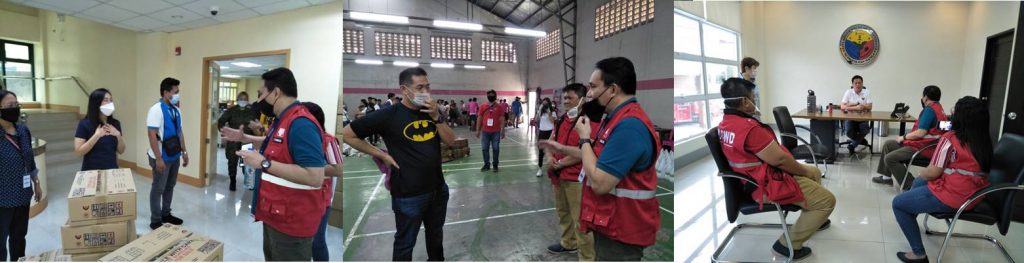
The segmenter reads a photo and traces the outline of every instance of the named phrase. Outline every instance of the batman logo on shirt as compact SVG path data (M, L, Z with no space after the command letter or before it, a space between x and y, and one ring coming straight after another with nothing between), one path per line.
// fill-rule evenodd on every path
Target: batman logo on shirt
M427 120L417 120L411 122L405 126L403 130L403 134L406 138L415 142L423 142L431 140L435 137L435 129L430 128L431 121Z

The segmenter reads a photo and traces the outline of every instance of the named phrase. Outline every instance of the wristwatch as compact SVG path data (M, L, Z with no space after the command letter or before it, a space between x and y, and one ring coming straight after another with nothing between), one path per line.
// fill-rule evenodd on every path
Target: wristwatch
M592 140L588 138L582 138L584 139L579 139L579 143L578 143L581 148L584 144L591 144L592 146Z
M266 159L262 161L261 166L262 170L265 172L270 168L272 164L270 160L266 160Z

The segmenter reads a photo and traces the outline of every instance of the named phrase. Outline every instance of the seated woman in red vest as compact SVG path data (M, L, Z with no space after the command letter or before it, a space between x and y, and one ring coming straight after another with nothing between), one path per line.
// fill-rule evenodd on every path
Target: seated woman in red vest
M897 257L904 262L928 262L916 216L922 213L955 212L978 190L988 186L987 173L991 163L993 147L991 143L988 123L989 115L987 103L977 98L968 96L961 99L956 103L952 120L952 131L946 133L940 138L934 154L929 165L914 182L911 189L895 197L892 202L893 212L903 233L910 243L913 252L898 252ZM972 209L976 202L968 205L968 209Z
M802 245L816 232L829 227L830 223L828 219L836 204L834 195L822 186L820 170L814 166L799 164L785 148L780 146L771 128L752 117L758 110L754 102L753 83L739 78L731 78L722 83L721 90L725 105L724 116L718 128L722 149L734 171L752 177L761 187L751 195L755 200L800 206L803 210L798 220L789 230L792 239L793 259L801 259L811 255L811 249ZM789 257L789 252L784 237L780 237L771 249L783 257ZM766 193L760 189L769 189Z

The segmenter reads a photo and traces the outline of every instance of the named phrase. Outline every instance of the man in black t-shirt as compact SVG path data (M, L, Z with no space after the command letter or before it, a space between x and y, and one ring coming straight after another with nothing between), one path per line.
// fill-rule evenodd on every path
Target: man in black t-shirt
M378 110L354 121L344 128L343 135L344 141L359 151L380 159L390 166L392 172L388 177L397 232L393 249L393 261L412 261L412 253L421 224L425 225L428 261L443 261L442 233L448 199L448 187L442 176L440 149L440 142L445 142L448 146L454 144L455 136L453 131L446 123L439 121L440 115L436 104L429 96L430 86L425 70L417 67L404 70L399 75L401 94L405 99L393 106ZM378 135L382 137L387 148L388 154L362 140L370 135Z

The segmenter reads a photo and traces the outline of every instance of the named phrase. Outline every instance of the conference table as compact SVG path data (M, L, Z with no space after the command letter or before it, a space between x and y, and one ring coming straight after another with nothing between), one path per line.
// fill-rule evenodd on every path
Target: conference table
M903 136L906 132L906 123L911 122L916 122L915 118L906 114L902 114L895 118L891 117L891 112L873 111L868 112L856 111L844 111L836 109L832 111L816 112L808 112L806 108L790 116L793 118L810 119L811 128L811 132L815 135L810 138L812 144L820 144L824 146L828 149L828 156L824 161L829 164L834 163L838 152L836 147L838 139L836 131L841 121L852 121L869 122L871 137L870 153L874 154L874 140L876 132L874 130L875 122L900 122L899 134Z

